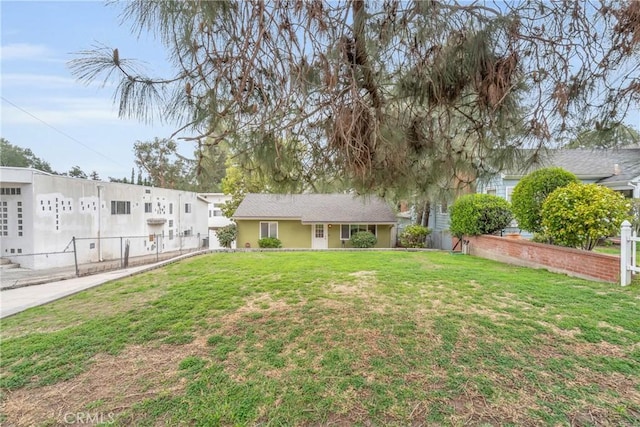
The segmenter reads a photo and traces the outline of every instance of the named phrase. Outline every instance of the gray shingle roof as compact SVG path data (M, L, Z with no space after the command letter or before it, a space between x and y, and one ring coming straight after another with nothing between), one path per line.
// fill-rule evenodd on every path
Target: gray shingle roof
M234 214L233 219L298 219L305 223L396 223L395 214L383 200L375 196L369 196L361 197L348 194L297 194L293 195L277 194L256 194L252 193L246 195Z
M596 179L600 183L610 182L627 181L640 175L640 149L632 148L625 149L609 150L597 149L575 149L553 150L548 153L544 158L540 167L552 166L560 167L573 173L579 178L589 178ZM526 175L526 173L508 173L508 175L515 175L517 176ZM615 165L618 165L617 174Z

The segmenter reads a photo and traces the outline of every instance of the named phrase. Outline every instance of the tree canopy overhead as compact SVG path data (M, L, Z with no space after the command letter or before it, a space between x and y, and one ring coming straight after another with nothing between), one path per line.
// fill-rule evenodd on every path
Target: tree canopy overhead
M159 80L141 73L135 61L125 59L117 48L102 46L81 53L69 65L80 81L119 81L116 97L121 115L149 121L155 117L175 123L177 131L184 130L205 146L224 140L244 142L240 150L270 155L267 165L284 183L316 179L324 174L344 177L363 191L429 191L460 187L485 174L511 166L524 147L544 148L579 124L595 128L621 121L640 101L640 2L566 0L551 3L542 0L505 2L357 0L333 1L163 1L137 0L125 4L122 17L136 32L151 31L167 46L176 74ZM301 167L290 167L293 158ZM250 141L237 135L251 135Z

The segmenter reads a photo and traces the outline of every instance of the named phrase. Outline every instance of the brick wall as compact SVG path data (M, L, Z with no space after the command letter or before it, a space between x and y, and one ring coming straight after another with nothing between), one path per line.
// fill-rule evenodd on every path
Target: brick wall
M613 255L609 255L537 243L522 239L486 235L466 238L469 242L469 253L476 256L521 266L537 268L544 268L548 270L586 279L616 283L620 280L619 272L620 266L620 257Z

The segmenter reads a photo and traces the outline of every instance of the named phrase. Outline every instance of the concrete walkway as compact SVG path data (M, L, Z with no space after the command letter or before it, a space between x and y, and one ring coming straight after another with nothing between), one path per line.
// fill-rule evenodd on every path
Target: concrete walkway
M175 262L182 259L210 252L206 250L204 251L192 252L154 263L150 264L103 272L97 274L75 277L75 268L43 270L35 272L28 269L26 274L31 274L31 281L39 280L41 284L31 284L25 282L22 287L10 289L3 289L0 293L0 318L4 318L33 307L39 306L93 287L112 281L144 272ZM45 284L40 280L49 273L49 281ZM28 281L29 277L22 279ZM18 271L11 274L19 274ZM64 276L64 280L59 278Z

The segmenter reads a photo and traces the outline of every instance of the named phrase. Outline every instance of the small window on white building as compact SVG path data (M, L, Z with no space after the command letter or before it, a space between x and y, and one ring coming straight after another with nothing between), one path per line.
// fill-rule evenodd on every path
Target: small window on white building
M145 202L145 213L152 213L152 203L150 202Z
M185 213L191 213L191 204L189 203L185 203Z
M131 214L131 202L129 201L111 201L111 215Z

